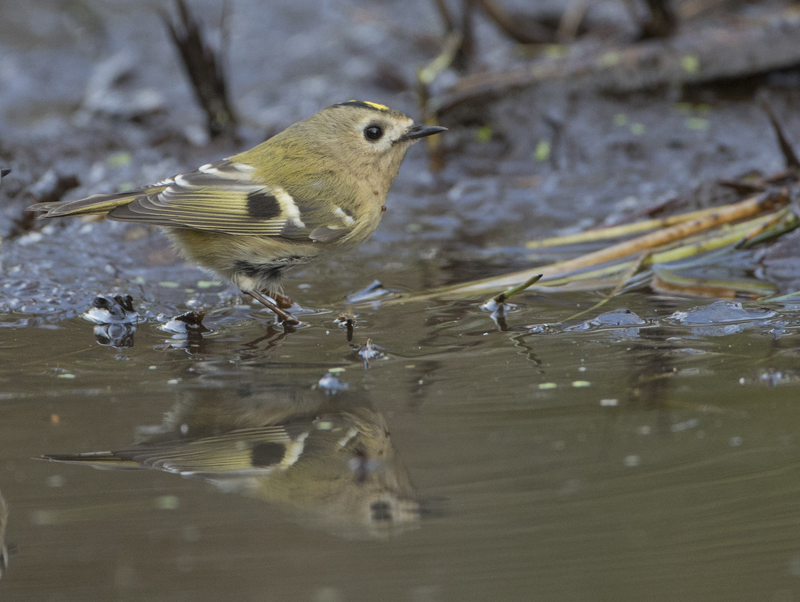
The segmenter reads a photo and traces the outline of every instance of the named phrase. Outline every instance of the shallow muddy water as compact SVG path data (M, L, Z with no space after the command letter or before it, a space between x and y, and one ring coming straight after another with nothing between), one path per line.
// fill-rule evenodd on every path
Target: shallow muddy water
M445 302L357 307L358 320L351 343L334 319L345 303L315 290L336 290L342 283L323 275L313 288L299 288L301 303L318 311L301 314L306 324L292 333L271 325L265 313L228 294L213 304L214 292L199 299L209 311L204 323L208 330L184 349L150 317L137 324L132 347L116 348L96 343L92 324L79 317L0 329L0 381L3 385L0 431L0 486L9 506L7 539L16 549L2 585L4 599L84 600L131 599L479 600L484 599L791 599L800 575L797 460L800 383L796 342L800 322L797 303L758 308L630 293L602 310L565 324L557 323L597 300L592 296L522 296L503 333L474 302ZM240 416L254 412L336 417L353 408L369 408L373 421L385 421L397 462L386 469L407 475L419 511L386 529L342 524L328 511L303 506L303 494L288 502L213 485L213 477L184 477L155 469L108 471L35 459L42 455L128 449L170 413L194 427L181 411L200 405L221 424L249 424ZM392 278L413 285L419 272L401 269ZM144 283L145 299L165 287ZM349 387L333 395L331 376ZM377 356L358 355L370 339Z
M135 225L67 220L9 236L34 184L52 167L81 181L69 199L160 179L238 149L189 144L202 121L161 26L149 6L121 0L66 4L43 0L4 5L0 33L0 166L15 169L3 182L0 323L0 501L0 601L155 600L459 601L464 600L800 600L800 295L770 304L660 295L644 283L591 310L604 293L519 294L502 330L480 306L485 299L398 301L397 294L529 267L568 255L524 249L526 240L579 229L676 195L687 209L722 194L713 179L781 168L781 157L751 88L735 99L708 87L682 103L675 90L617 98L545 88L512 97L488 109L490 132L472 126L449 131L446 168L431 175L422 144L411 150L388 200L388 210L375 236L358 250L291 275L285 289L303 307L301 327L287 330L223 283L178 259L158 231ZM252 2L234 1L231 84L245 139L253 142L329 104L353 97L384 102L415 115L414 69L435 57L442 33L431 3ZM139 120L91 114L81 107L93 72L120 49L134 55L133 90L158 87L163 113ZM732 251L710 265L691 266L677 275L756 284L763 294L791 292L799 280L791 252L762 268L755 253ZM97 296L131 295L133 309L106 326L83 318ZM477 29L485 67L518 58L483 19ZM791 110L798 92L791 82L769 90L790 134L800 131ZM201 330L168 321L195 309L206 311ZM219 18L216 3L192 3L207 22ZM335 320L343 310L357 314L352 334ZM391 90L376 72L406 80L406 89ZM364 292L376 278L387 288L371 297ZM549 158L535 158L542 140L551 142ZM604 3L611 16L625 13L615 1Z

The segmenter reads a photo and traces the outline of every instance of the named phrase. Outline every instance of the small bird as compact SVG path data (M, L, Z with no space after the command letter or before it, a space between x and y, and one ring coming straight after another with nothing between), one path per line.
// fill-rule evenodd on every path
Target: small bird
M385 207L385 199L409 147L420 138L447 130L443 127L419 125L404 114L377 103L353 100L333 105L293 125L252 149L148 186L125 192L94 195L81 200L35 204L28 208L46 218L100 214L117 221L129 221L161 226L181 255L226 279L274 312L284 324L298 321L266 297L280 294L280 280L287 270L301 266L331 251L349 249L365 241L377 227Z

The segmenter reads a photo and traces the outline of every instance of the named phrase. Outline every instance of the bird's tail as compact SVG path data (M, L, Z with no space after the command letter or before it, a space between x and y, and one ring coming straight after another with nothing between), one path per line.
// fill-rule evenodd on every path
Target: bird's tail
M94 452L78 454L46 454L39 458L45 460L64 463L90 465L99 469L138 469L142 468L139 463L132 460L127 460L112 452L105 451L103 452Z
M115 208L128 204L138 197L161 192L168 186L155 186L148 188L109 194L98 194L80 200L39 203L30 206L27 210L41 213L40 218L50 218L96 214L106 214Z

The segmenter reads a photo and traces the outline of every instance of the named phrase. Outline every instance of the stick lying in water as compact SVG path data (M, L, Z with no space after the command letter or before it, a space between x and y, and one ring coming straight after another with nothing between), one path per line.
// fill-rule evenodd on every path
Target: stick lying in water
M768 211L783 207L791 201L787 190L765 192L736 203L704 212L698 217L568 260L496 277L455 285L445 286L422 292L403 295L385 302L390 304L401 302L434 298L467 296L479 293L499 291L522 284L529 286L528 282L541 274L542 280L533 287L537 290L553 290L552 285L561 285L580 278L595 278L591 285L580 287L596 289L615 287L619 280L608 276L626 272L625 282L634 275L627 273L631 263L618 263L638 256L639 260L630 262L642 266L672 261L737 242L754 230L775 219L773 214L757 217ZM731 231L720 235L704 236L698 239L686 240L699 234L749 218L753 221L731 227ZM671 248L677 243L685 243L678 249ZM598 269L587 273L592 268Z

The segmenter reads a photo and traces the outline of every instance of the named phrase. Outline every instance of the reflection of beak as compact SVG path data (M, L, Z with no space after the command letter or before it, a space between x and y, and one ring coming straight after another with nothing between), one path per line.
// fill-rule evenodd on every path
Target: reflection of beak
M442 132L447 131L447 128L439 126L428 126L415 124L410 127L402 138L405 140L413 140L432 135Z

